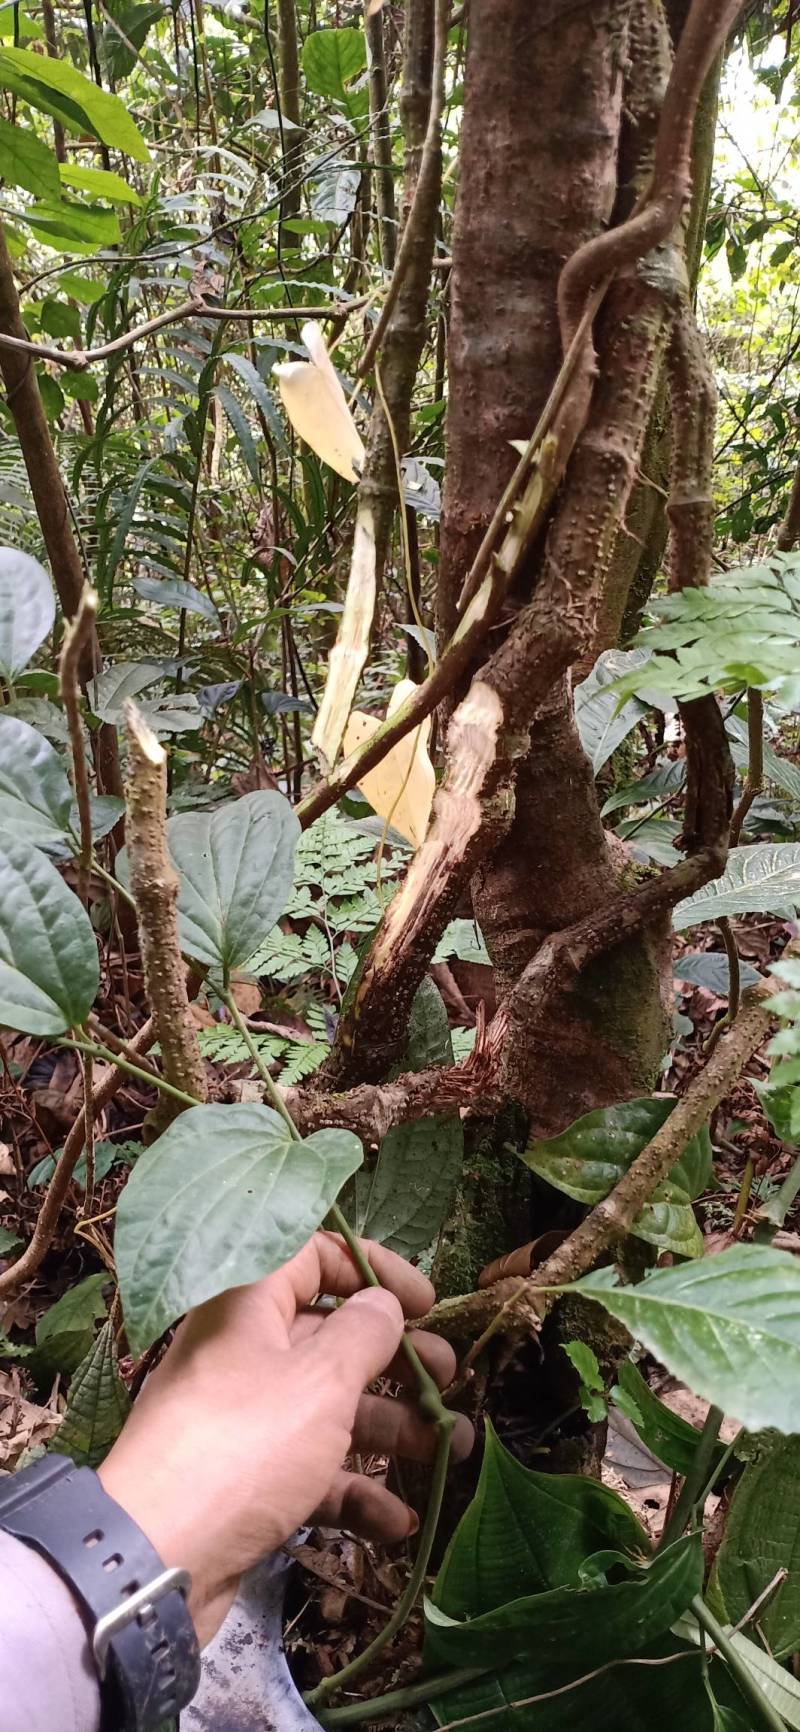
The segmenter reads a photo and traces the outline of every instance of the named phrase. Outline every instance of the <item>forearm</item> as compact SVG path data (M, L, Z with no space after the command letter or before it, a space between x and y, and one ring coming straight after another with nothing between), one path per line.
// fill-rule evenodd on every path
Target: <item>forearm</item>
M32 1548L0 1531L0 1701L3 1705L3 1732L92 1732L97 1732L100 1714L99 1689L83 1622L70 1592L55 1571Z

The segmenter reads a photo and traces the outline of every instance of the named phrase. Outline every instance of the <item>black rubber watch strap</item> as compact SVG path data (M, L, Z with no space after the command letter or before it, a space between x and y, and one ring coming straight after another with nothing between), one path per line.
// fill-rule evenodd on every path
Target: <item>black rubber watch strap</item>
M155 1595L137 1610L130 1607L128 1621L102 1641L98 1656L101 1676L102 1732L154 1732L190 1701L199 1683L200 1663L196 1633L181 1590L166 1580L163 1562L137 1525L104 1490L92 1469L76 1467L67 1457L51 1454L0 1483L0 1527L34 1548L46 1558L71 1588L85 1616L91 1642L98 1622L124 1609L126 1600L155 1583Z

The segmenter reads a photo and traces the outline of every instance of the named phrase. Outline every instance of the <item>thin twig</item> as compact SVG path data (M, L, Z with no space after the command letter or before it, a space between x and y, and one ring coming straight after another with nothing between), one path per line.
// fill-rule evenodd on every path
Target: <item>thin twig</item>
M424 218L432 184L438 179L441 148L441 125L445 96L445 74L448 32L448 0L435 0L434 29L434 48L430 110L414 200L403 230L392 276L380 314L358 364L357 372L360 377L369 371L383 342L392 312L415 247L420 214Z
M743 791L732 818L730 832L730 845L734 848L738 844L745 819L755 799L763 788L764 768L764 711L763 696L760 690L751 687L748 692L748 767Z
M86 586L83 591L76 614L66 623L59 665L59 688L68 726L71 750L73 779L79 822L80 845L77 861L77 894L84 907L88 903L92 858L92 828L89 777L84 744L80 702L79 668L84 647L91 637L95 624L99 601L96 591Z
M345 319L365 304L362 296L342 305L332 302L326 306L245 308L210 305L201 299L190 299L93 349L67 351L59 346L32 342L0 331L0 346L22 352L72 371L80 372L95 363L104 361L168 326L187 318L244 322L252 325L261 322L292 321L298 319Z
M664 1550L680 1537L693 1514L707 1480L709 1469L724 1417L722 1410L712 1405L708 1411L694 1455L680 1492L666 1521L659 1540L659 1550Z
M55 1171L40 1209L32 1237L22 1254L0 1277L0 1298L6 1298L34 1275L41 1264L52 1242L70 1182L84 1146L87 1118L85 1104L81 1109L68 1134L62 1151L56 1162ZM113 1055L109 1054L113 1067L93 1090L90 1112L95 1118L123 1084L125 1078L122 1068L115 1064ZM144 1054L155 1040L154 1026L151 1018L138 1030L129 1043L129 1050L138 1054Z

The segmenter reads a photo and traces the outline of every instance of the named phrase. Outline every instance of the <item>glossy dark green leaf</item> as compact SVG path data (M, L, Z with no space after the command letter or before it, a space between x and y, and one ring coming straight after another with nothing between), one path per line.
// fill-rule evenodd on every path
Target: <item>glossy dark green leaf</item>
M131 1141L113 1142L109 1140L100 1140L95 1144L94 1153L95 1183L99 1183L117 1163L131 1164L141 1153L143 1144ZM55 1169L56 1156L62 1152L58 1150L55 1155L47 1155L37 1162L27 1175L26 1185L29 1190L49 1183ZM85 1151L80 1157L74 1170L72 1181L84 1189L86 1182L86 1156Z
M0 547L0 676L11 681L22 671L52 628L55 615L55 597L50 579L38 561L27 554L11 547Z
M128 1335L134 1352L141 1352L186 1310L230 1288L265 1276L291 1257L323 1220L341 1188L362 1161L359 1139L344 1130L323 1129L300 1142L293 1141L281 1117L268 1106L243 1104L199 1106L185 1111L139 1159L117 1205L115 1253Z
M181 944L186 954L225 974L245 964L282 914L292 886L295 845L300 834L300 825L287 800L278 791L266 790L252 793L210 811L178 814L168 821L167 831L170 853L180 877L178 904Z
M60 189L58 165L54 152L27 127L0 118L0 177L11 185L19 186L37 198L58 199Z
M105 25L102 36L102 58L111 78L117 81L127 77L136 64L138 56L152 27L164 14L164 6L149 0L145 3L121 4L114 0L113 8L108 8L105 12L110 21Z
M575 1199L592 1206L606 1197L672 1112L676 1101L670 1096L640 1098L586 1114L557 1137L533 1141L520 1157L538 1176ZM702 1254L703 1240L690 1203L707 1187L712 1169L712 1151L706 1127L689 1144L667 1180L663 1181L630 1230L638 1237L663 1249L694 1257Z
M467 1620L454 1620L431 1602L426 1605L425 1656L430 1665L470 1666L504 1664L530 1646L540 1664L557 1665L565 1655L578 1652L586 1668L642 1650L666 1632L701 1590L703 1581L703 1553L699 1534L682 1539L650 1560L635 1563L618 1554L605 1554L599 1563L616 1565L615 1579L600 1586L560 1588L516 1599Z
M756 1245L739 1245L710 1258L655 1272L637 1286L618 1287L614 1269L601 1269L581 1279L573 1288L600 1303L677 1376L695 1392L754 1430L772 1427L784 1433L800 1432L800 1261L789 1254Z
M317 30L308 35L303 46L302 63L308 89L321 96L346 101L348 85L364 71L366 64L366 51L363 31L352 27L342 27Z
M693 1460L700 1438L700 1432L671 1409L654 1394L631 1359L626 1359L619 1368L618 1381L620 1388L634 1405L639 1415L632 1422L641 1439L657 1458L676 1473L685 1477ZM721 1462L727 1446L719 1442L713 1452L709 1473ZM627 1409L627 1413L630 1418L633 1410Z
M433 1596L435 1605L453 1618L473 1617L525 1595L539 1594L560 1587L577 1585L582 1564L589 1554L609 1548L641 1556L647 1553L650 1541L626 1503L605 1485L581 1476L542 1474L526 1468L502 1446L491 1424L487 1422L483 1461L477 1491L450 1542L436 1580Z
M72 791L62 759L44 737L22 720L0 714L0 834L19 842L63 853L70 819Z
M52 1442L51 1448L69 1457L79 1466L99 1467L119 1434L130 1410L130 1397L119 1373L114 1327L110 1320L105 1323L75 1371L70 1383L64 1419Z
M94 1338L94 1325L107 1311L102 1289L110 1284L108 1273L103 1273L90 1276L68 1289L62 1297L43 1314L36 1327L36 1373L73 1372L88 1353Z
M800 1645L800 1437L790 1437L766 1445L758 1459L748 1465L736 1489L726 1518L724 1536L716 1561L716 1577L730 1623L738 1624L783 1567L788 1573L788 1580L771 1596L757 1618L770 1652L778 1660L786 1660Z
M73 131L87 130L107 145L122 151L136 160L149 161L149 152L141 134L122 99L103 90L77 70L69 61L47 57L29 50L4 45L0 50L0 86L23 98L33 106L59 118Z
M673 960L673 973L677 978L690 984L702 986L721 997L728 997L730 984L728 959L724 952L714 951L686 952ZM759 983L764 977L751 965L740 958L739 970L741 986L746 986Z
M407 1257L418 1255L433 1243L449 1212L463 1163L463 1131L459 1115L433 1115L392 1129L382 1141L372 1173L358 1176L358 1231ZM447 1015L442 999L432 980L424 979L415 996L410 1017L409 1048L402 1069L419 1070L453 1062Z
M99 978L97 943L86 912L50 862L39 851L19 842L0 842L0 1024L35 1035L53 1036L85 1021L97 993Z

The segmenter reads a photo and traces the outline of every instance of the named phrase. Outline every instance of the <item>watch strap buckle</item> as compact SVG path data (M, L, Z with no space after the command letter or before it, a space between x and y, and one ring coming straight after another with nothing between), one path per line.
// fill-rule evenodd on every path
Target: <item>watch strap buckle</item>
M171 1568L165 1570L125 1599L121 1604L98 1619L95 1625L91 1640L93 1658L100 1678L105 1678L109 1647L116 1636L138 1619L142 1629L151 1621L147 1616L158 1602L175 1590L180 1591L186 1600L191 1587L191 1576L185 1569Z

